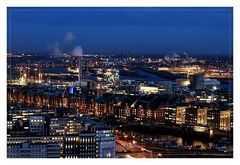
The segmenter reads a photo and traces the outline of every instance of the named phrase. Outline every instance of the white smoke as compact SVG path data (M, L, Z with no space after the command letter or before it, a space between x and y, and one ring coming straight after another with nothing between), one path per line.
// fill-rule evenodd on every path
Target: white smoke
M68 32L65 36L64 38L64 42L69 42L75 39L76 38L72 32Z
M73 57L74 56L81 57L83 56L83 51L81 46L76 46L72 52Z
M61 54L62 53L61 48L62 47L65 45L66 45L70 42L76 38L74 34L72 32L68 32L64 37L64 40L62 41L58 41L54 43L49 43L47 47L47 48L51 50L55 56L57 56ZM79 46L78 46L72 51L72 55L75 56L82 56L83 52L81 47Z
M59 42L55 42L52 46L53 48L53 52L55 56L59 55L61 52L60 48L58 47L60 47L60 43Z

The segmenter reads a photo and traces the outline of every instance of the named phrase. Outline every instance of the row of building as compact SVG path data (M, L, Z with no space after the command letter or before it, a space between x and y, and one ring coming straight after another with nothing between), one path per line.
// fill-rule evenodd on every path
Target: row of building
M205 96L199 98L196 96L189 97L179 96L159 95L137 96L114 95L108 94L109 95L104 95L95 99L95 105L85 105L85 107L92 107L91 111L93 117L98 117L103 118L108 117L125 122L146 122L163 123L169 125L176 125L180 126L185 125L190 127L197 126L211 127L217 130L228 131L232 131L233 125L233 109L232 105L227 103L227 99L220 97L214 97L210 103L207 98L203 99ZM12 131L11 134L17 136L28 134L35 135L63 135L67 132L73 134L78 133L84 129L82 121L75 117L70 116L74 114L78 114L77 110L65 108L46 109L46 110L41 109L25 108L27 109L16 107L18 108L10 108L8 115L8 129ZM86 109L82 114L90 114ZM218 101L222 98L223 101ZM23 130L21 131L14 131L16 130Z
M50 133L46 132L47 122L43 116L29 116L29 134L22 136L13 136L11 131L8 132L7 143L7 156L10 158L72 158L115 158L115 138L113 134L112 135L112 130L105 125L96 122L92 120L85 116L80 117L69 117L71 118L63 117L53 118L50 122ZM77 120L80 124L72 123Z

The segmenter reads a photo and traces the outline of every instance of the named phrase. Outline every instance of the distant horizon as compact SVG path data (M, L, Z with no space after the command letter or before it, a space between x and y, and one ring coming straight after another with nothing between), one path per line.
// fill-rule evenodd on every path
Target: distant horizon
M170 52L154 54L148 53L143 53L139 54L137 53L115 52L116 53L112 52L83 52L83 54L103 55L107 55L122 56L137 56L154 57L160 56L162 57L164 56L177 54L178 55L181 57L187 56L192 57L206 57L217 58L217 57L221 58L225 58L229 57L232 58L233 56L233 54L229 55L223 54L213 55L215 54L183 54L186 52ZM22 54L27 55L29 54L39 56L43 56L54 55L54 53L52 52L7 52L8 55L9 53L16 54ZM63 52L60 54L66 54L70 55L72 53L70 52Z

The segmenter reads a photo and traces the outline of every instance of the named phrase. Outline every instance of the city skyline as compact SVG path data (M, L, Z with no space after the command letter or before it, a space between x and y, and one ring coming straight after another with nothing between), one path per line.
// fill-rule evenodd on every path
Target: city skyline
M127 8L8 8L8 38L7 67L7 119L6 123L7 131L7 158L233 158L233 116L234 112L233 103L233 69L232 48L232 8ZM45 50L46 54L41 52Z
M126 52L130 54L153 54L155 55L174 52L185 52L188 54L226 56L232 56L232 8L216 8L212 7L208 8L172 8L134 8L130 7L126 8L91 8L50 8L16 8L12 7L8 9L8 52L70 52L77 46L82 45L84 52L119 53Z

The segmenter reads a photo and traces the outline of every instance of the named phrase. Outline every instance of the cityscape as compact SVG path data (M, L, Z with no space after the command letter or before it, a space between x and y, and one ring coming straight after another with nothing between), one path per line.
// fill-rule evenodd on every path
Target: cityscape
M8 11L8 38L7 73L7 158L14 158L233 158L233 70L232 47L232 8L106 8L32 8L10 7ZM189 35L186 42L180 38L170 41L161 41L157 44L148 42L157 42L159 36L166 32L159 32L158 27L169 26L165 29L176 31L175 36L185 33ZM87 39L78 40L78 28L83 28L82 37ZM49 43L54 36L63 39L56 42ZM37 47L33 45L44 45L40 42L48 44L47 48ZM44 34L45 29L50 29L52 36ZM202 44L200 39L203 34L210 37L202 40ZM135 42L131 37L138 35L142 34L143 38L137 36ZM198 37L199 45L194 42L194 37ZM112 35L119 30L118 38ZM151 34L143 29L152 29ZM194 29L198 32L197 36L193 35ZM65 35L59 35L62 28ZM195 17L203 17L196 21ZM105 34L107 38L99 38ZM76 18L82 21L76 23ZM173 17L177 22L172 22ZM128 35L128 40L123 40ZM109 40L113 38L118 41ZM102 42L96 44L98 40Z

